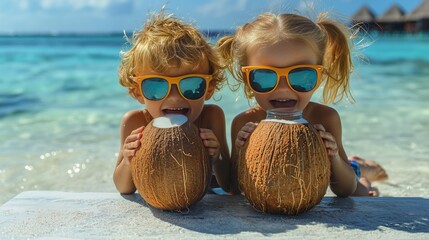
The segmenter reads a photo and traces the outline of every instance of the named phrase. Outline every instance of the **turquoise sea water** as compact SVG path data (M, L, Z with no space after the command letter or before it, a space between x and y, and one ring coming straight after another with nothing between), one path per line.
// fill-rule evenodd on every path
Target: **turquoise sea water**
M119 61L119 52L125 42L121 36L27 36L23 37L0 37L0 190L0 205L21 191L34 190L96 191L115 191L112 175L119 146L119 125L122 115L129 110L144 107L127 95L126 89L119 85L116 73ZM352 80L352 91L356 100L354 104L344 102L333 106L339 111L342 118L344 147L349 155L355 154L377 160L386 168L390 176L389 181L376 184L383 196L429 196L429 160L429 66L429 37L380 37L362 52L368 57L369 64L357 64ZM249 103L240 92L233 93L225 87L210 102L220 105L226 113L228 130L234 116L249 107ZM321 93L315 95L313 101L319 101Z

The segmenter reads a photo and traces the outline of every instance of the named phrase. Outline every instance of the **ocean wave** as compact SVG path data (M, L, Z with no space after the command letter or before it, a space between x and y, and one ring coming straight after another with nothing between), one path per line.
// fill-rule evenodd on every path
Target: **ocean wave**
M369 63L363 67L371 69L373 70L370 72L376 72L386 77L394 76L403 77L407 77L411 78L421 76L425 76L429 75L429 60L419 59L414 59L410 60L404 59L377 60L371 59Z
M65 81L63 85L61 87L60 91L67 92L75 92L92 90L94 88L92 87L79 82L74 81L76 80L71 79L70 81Z
M114 55L110 54L99 54L101 53L93 54L87 54L88 57L92 59L99 60L118 60L120 59L119 55L120 54L115 52L115 54Z
M38 111L40 108L41 103L39 99L33 97L29 97L22 93L0 93L0 118L10 117L11 116L28 113Z
M369 64L372 65L377 65L386 66L397 65L412 64L418 66L420 66L429 67L429 59L408 59L404 58L388 59L384 59L368 58L369 60Z

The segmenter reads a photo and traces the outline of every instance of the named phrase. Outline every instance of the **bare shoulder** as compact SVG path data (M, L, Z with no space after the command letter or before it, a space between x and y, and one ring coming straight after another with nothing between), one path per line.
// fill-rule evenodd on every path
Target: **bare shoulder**
M132 131L142 126L146 126L152 119L150 115L147 111L148 110L133 110L124 114L122 118L120 129L121 134L121 138L122 140L128 136Z
M205 104L201 113L199 116L194 122L198 127L202 128L213 129L211 130L220 129L224 129L225 127L225 116L223 110L219 106L212 104Z
M256 107L247 110L237 115L233 120L231 126L231 133L232 139L236 139L235 138L237 134L243 126L250 122L257 123L261 121L266 118L266 112L260 108Z
M133 110L124 114L122 118L121 127L123 127L129 125L136 125L143 126L147 124L148 122L152 120L147 110Z
M202 111L201 115L205 116L208 115L212 117L213 116L224 116L224 112L223 112L222 108L217 105L213 104L205 104Z
M195 122L198 124L206 125L206 124L217 120L224 119L225 117L224 113L221 107L218 106L213 104L205 104L201 113L197 120Z
M233 119L233 125L244 125L249 122L259 123L262 120L266 118L266 112L259 108L255 107L254 107L240 113Z
M340 120L340 118L338 113L334 108L321 104L312 102L311 101L305 109L303 113L304 118L308 120L310 123L317 124L322 124L324 125L331 122L336 122Z
M334 108L321 104L310 102L304 111L303 116L309 123L314 124L319 124L323 125L327 132L334 134L336 136L340 136L342 127L340 116L338 112Z

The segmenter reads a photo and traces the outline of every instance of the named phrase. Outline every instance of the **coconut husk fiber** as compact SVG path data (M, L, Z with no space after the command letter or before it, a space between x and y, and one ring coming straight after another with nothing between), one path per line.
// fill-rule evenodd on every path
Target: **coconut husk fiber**
M255 209L265 212L295 215L309 210L319 203L325 194L330 181L330 164L324 143L318 133L310 124L290 124L268 121L262 121L254 131L241 151L238 166L238 178L241 190Z
M211 174L211 167L206 150L199 135L198 129L194 124L187 122L181 126L169 128L158 128L153 126L152 121L144 130L143 136L141 140L141 146L131 163L132 174L134 183L139 193L147 203L156 208L166 210L182 210L199 201L205 194L209 186Z

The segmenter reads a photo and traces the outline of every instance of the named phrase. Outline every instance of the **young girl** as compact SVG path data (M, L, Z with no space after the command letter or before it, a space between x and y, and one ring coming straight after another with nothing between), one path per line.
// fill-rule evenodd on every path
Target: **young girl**
M155 15L148 21L140 32L134 33L131 40L132 48L123 54L119 70L120 83L129 89L130 95L142 104L146 105L146 109L127 112L123 117L120 128L121 142L121 147L113 177L117 190L123 194L130 194L135 192L136 188L133 182L129 165L140 146L140 140L148 123L154 118L169 114L184 114L200 129L200 136L209 154L212 164L212 169L217 181L224 190L229 190L230 158L226 140L224 112L217 105L204 105L204 101L209 99L217 88L219 89L224 80L224 75L220 65L218 56L197 29L161 12Z
M319 85L324 83L323 96L324 103L330 103L350 95L349 88L349 81L352 65L348 33L346 27L339 23L327 19L325 14L321 14L318 20L314 22L303 16L292 14L282 14L278 15L267 13L261 15L254 21L238 28L234 36L223 37L217 44L229 70L236 80L244 84L245 93L248 98L255 98L259 106L250 109L236 116L232 123L231 133L233 146L232 153L233 172L232 177L234 192L239 192L237 185L236 172L236 167L239 151L259 122L266 118L266 110L277 108L282 108L288 111L302 111L303 117L318 130L325 144L331 163L331 190L338 196L345 197L351 195L377 195L377 191L371 187L369 181L356 175L349 162L345 151L342 145L342 133L340 117L333 108L310 101L313 94Z

